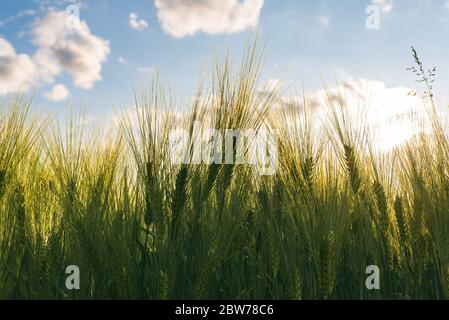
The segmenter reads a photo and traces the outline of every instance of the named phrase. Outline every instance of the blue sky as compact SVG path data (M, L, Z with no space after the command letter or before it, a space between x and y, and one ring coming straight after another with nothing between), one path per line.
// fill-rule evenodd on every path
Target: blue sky
M258 30L260 40L267 44L264 78L285 76L284 84L288 87L303 87L313 90L321 87L321 78L332 85L336 76L341 81L348 79L369 79L381 81L388 87L404 86L419 89L412 75L405 70L412 62L409 46L415 45L426 64L438 67L436 91L446 101L449 91L449 0L247 0L243 1L233 0L84 0L80 2L68 0L20 0L16 1L2 1L0 7L0 94L5 95L18 91L35 93L35 104L53 110L60 110L70 104L83 105L90 113L104 112L131 102L133 84L138 86L142 79L149 79L149 70L158 69L162 83L173 88L181 104L190 101L199 78L201 69L205 62L211 63L216 55L223 56L228 49L236 61L240 57L244 43ZM68 5L78 4L83 28L80 36L75 36L66 30L62 17ZM380 20L378 29L366 28L367 6L375 4L378 8Z

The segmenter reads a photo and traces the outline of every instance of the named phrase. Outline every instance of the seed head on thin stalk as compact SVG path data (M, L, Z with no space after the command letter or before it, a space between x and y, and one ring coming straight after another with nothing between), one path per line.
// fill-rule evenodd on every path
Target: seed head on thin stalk
M426 86L426 91L424 91L425 96L427 96L433 101L434 94L433 93L433 82L434 84L437 69L435 67L426 70L423 63L420 59L416 50L412 45L411 47L412 53L416 66L409 67L407 70L413 72L417 77L416 82L420 83L424 83Z

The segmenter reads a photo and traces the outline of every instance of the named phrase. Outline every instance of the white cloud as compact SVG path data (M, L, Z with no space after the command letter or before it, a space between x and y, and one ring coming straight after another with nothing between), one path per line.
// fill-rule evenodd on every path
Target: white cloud
M65 24L66 14L61 11L53 11L48 13L45 17L35 22L32 32L34 36L33 43L39 47L33 58L39 67L42 79L47 82L52 82L54 78L62 72L67 72L72 76L75 86L85 89L90 89L96 81L101 80L102 63L104 63L110 51L109 42L106 40L91 34L90 30L85 21L81 21L75 29L68 29Z
M117 58L117 61L121 64L127 64L129 63L124 57L120 56Z
M372 137L375 143L375 147L380 151L388 151L412 138L416 135L428 129L429 126L420 127L415 120L425 120L425 108L420 97L409 95L412 90L404 87L388 87L381 81L362 79L347 81L339 86L306 94L306 103L310 110L317 118L317 130L322 131L327 119L331 118L331 103L337 107L341 105L352 121L353 129L362 131L365 127L372 131ZM303 110L303 99L295 99L291 98L284 98L279 102L278 107L287 111L292 111L292 116L297 115L296 109Z
M374 133L373 138L378 149L386 151L389 150L421 133L423 128L417 125L414 118L425 118L425 109L421 97L408 95L413 90L403 87L387 87L383 82L363 79L358 79L345 84L343 90L347 92L346 99L347 107L354 118L360 114L362 103L366 103L366 121L368 126Z
M47 99L54 101L62 101L66 99L70 94L69 90L62 84L58 84L54 86L51 91L45 92L44 95Z
M329 27L331 26L331 22L329 17L327 16L319 16L318 18L317 16L317 21L322 25L325 27Z
M3 20L0 20L0 26L3 26L7 24L15 21L23 17L28 17L37 15L37 12L34 10L29 9L20 11L16 14L8 17Z
M132 12L129 15L129 24L132 29L136 30L141 31L148 28L148 23L147 21L143 19L139 19L138 15L136 13Z
M394 7L394 1L392 0L372 0L372 4L380 7L380 8L383 12L388 13L392 11Z
M249 28L253 28L258 25L260 13L264 3L264 0L182 0L155 0L155 4L157 11L157 15L163 30L169 34L177 38L181 38L187 36L191 36L198 32L202 32L210 34L236 33Z
M30 57L25 54L17 54L13 46L6 40L0 37L0 95L2 95L17 92L21 92L29 90L35 82L37 78L37 70L36 66Z
M81 21L75 29L68 29L65 23L67 18L64 11L50 11L42 18L34 21L31 32L33 37L32 41L37 47L36 52L31 56L24 54L17 54L14 48L7 40L0 37L0 95L16 92L26 91L34 86L38 86L44 82L53 83L56 77L65 71L72 76L75 86L85 89L90 89L96 81L101 80L102 65L110 52L109 42L92 34L85 21ZM46 93L48 97L55 96L63 97L65 93L61 86L55 86L53 91ZM21 15L34 15L33 11L24 11Z

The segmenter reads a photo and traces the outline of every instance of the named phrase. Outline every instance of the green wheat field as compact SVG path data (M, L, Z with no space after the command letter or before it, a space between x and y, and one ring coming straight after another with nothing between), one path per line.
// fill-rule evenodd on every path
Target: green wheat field
M249 46L236 68L229 59L215 65L208 79L200 82L195 100L179 121L172 121L176 113L171 107L173 99L155 77L149 87L135 92L135 110L122 116L116 129L85 128L82 113L75 110L64 124L34 110L32 98L23 96L3 98L0 105L0 298L7 299L449 299L449 133L435 106L429 77L422 75L428 90L424 99L431 130L386 153L375 152L371 133L354 124L344 110L344 94L328 99L329 117L324 121L309 113L305 99L303 109L272 110L283 91L279 86L264 95L258 91L263 57L255 47ZM218 130L270 128L277 136L277 169L275 175L260 175L252 165L226 164L177 164L171 161L169 133L180 126L191 131L195 120ZM80 290L66 289L66 267L75 264L80 272ZM372 265L379 267L379 290L368 290L366 268ZM418 77L422 66L415 51Z

